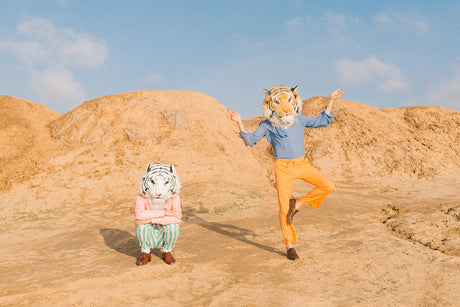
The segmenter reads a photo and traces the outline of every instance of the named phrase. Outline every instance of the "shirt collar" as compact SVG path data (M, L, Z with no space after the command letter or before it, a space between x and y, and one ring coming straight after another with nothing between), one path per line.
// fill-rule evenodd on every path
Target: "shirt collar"
M286 138L287 137L287 133L286 129L285 129L278 127L273 127L270 123L267 128L268 128L269 131L278 136L282 138Z

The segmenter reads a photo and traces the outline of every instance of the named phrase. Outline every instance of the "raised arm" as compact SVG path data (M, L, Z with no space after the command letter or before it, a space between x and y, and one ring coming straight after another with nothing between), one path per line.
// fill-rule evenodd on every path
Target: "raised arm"
M241 118L240 114L233 110L234 111L230 111L228 108L227 111L230 115L232 120L236 122L237 122L238 126L240 130L240 132L243 132L248 133L249 131L245 128L241 119Z
M331 93L329 102L328 103L325 110L326 114L330 115L332 110L333 102L334 104L335 99L338 99L341 95L345 93L346 89L345 87L344 89L340 90L341 89L337 89L332 93Z
M260 123L258 128L253 132L252 133L247 130L244 126L240 116L236 111L232 111L232 113L228 108L227 110L230 115L231 119L237 123L240 131L239 135L243 140L246 146L248 146L252 147L253 146L265 136L265 129L263 125L264 121Z

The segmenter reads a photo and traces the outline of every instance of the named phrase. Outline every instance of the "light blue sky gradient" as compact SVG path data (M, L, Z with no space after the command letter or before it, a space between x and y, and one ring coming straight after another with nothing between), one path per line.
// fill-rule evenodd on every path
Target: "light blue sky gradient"
M349 88L343 98L383 108L422 105L437 105L460 111L460 1L317 1L295 0L176 1L52 0L0 0L0 93L40 103L60 113L68 112L85 101L106 95L138 90L195 90L211 96L225 106L240 112L244 118L261 115L261 105L264 95L263 90L279 84L298 85L301 97L328 96L335 88Z

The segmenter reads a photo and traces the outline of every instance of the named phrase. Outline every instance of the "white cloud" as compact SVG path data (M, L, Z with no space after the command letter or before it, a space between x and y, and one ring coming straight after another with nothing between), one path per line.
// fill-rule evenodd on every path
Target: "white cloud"
M456 76L452 79L448 80L444 80L440 82L435 86L429 86L426 91L426 104L430 105L434 105L441 106L459 111L460 111L460 71L457 72Z
M386 13L380 12L374 16L374 23L387 27L392 27L398 30L414 30L419 33L424 33L429 31L430 27L427 21L421 19L417 12L413 11L407 12L401 12L393 11Z
M239 44L243 45L247 47L251 47L256 48L262 47L264 45L263 42L255 40L248 39L247 37L238 35L233 35L233 36Z
M78 32L68 28L60 28L44 18L31 18L17 25L17 35L0 40L0 49L9 52L18 58L24 65L26 70L29 74L30 85L39 103L60 109L64 107L74 107L82 103L86 97L83 87L74 77L71 68L92 68L102 66L108 57L109 51L104 40L98 40L83 32Z
M32 18L18 25L17 29L18 37L0 41L0 48L10 52L18 57L25 63L33 68L40 64L59 67L96 67L104 63L108 56L109 52L104 40L95 40L85 33L78 33L71 29L63 28L58 28L53 24L47 20L42 18Z
M286 25L288 32L293 33L297 32L302 29L303 29L304 25L302 18L303 17L296 16L288 21L286 24Z
M358 22L360 18L349 15L341 13L329 12L318 18L313 18L310 16L296 16L292 18L286 22L286 28L289 33L293 34L304 31L304 30L312 27L316 27L320 26L328 29L331 31L336 33L346 29L350 24Z
M163 75L154 72L150 72L143 80L151 84L156 84L162 81L163 79Z
M409 84L400 69L394 65L381 62L377 57L371 55L368 59L360 62L347 59L342 60L336 63L336 69L340 77L343 81L352 85L362 85L377 82L377 90L382 92L401 91L409 89Z
M297 16L293 18L286 22L286 28L289 34L297 34L303 32L306 28L311 27L315 27L317 26L317 22L316 22L309 16L299 17L301 16Z
M349 24L358 22L359 18L348 15L341 13L329 12L322 17L323 20L328 27L335 31L339 31L343 30L347 28Z
M380 12L374 16L374 20L377 24L386 25L392 25L393 23L393 18L387 14Z
M361 19L350 15L331 11L321 16L296 16L288 20L285 24L286 32L290 35L298 36L299 35L318 33L319 28L323 37L327 37L330 42L337 46L343 47L344 45L355 44L353 40L350 37L350 32L346 30L352 24L358 23Z
M65 106L73 108L83 103L87 98L84 90L80 83L74 79L73 74L68 70L47 70L41 73L34 73L31 75L30 84L32 89L39 100L45 102L50 107L59 109L59 107Z

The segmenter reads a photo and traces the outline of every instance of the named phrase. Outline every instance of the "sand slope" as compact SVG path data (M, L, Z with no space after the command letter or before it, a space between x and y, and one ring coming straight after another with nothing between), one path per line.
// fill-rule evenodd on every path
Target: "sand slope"
M305 207L296 217L295 224L299 238L297 248L302 260L294 262L286 261L279 225L270 148L265 139L252 148L244 147L235 124L229 120L226 108L210 97L194 91L140 91L94 98L62 116L37 104L6 96L0 96L1 177L0 220L0 305L98 305L141 305L148 303L177 306L379 306L456 306L459 301L460 245L459 153L460 113L437 107L398 108L381 110L361 103L339 100L334 108L335 121L328 128L308 130L305 139L307 158L335 181L336 189L317 210ZM155 252L151 263L141 268L134 264L139 253L133 227L133 209L138 180L148 162L175 163L183 183L181 195L184 214L180 238L174 252L178 262L173 266L166 266ZM327 98L315 97L304 101L305 114L315 115L322 111ZM293 194L299 196L312 187L296 181ZM248 128L254 130L262 118L244 120Z
M49 157L51 153L48 146L52 145L47 124L61 115L41 105L24 100L4 95L0 95L0 141L2 145L0 148L0 190L9 186L13 183L24 180L46 168L46 157Z

